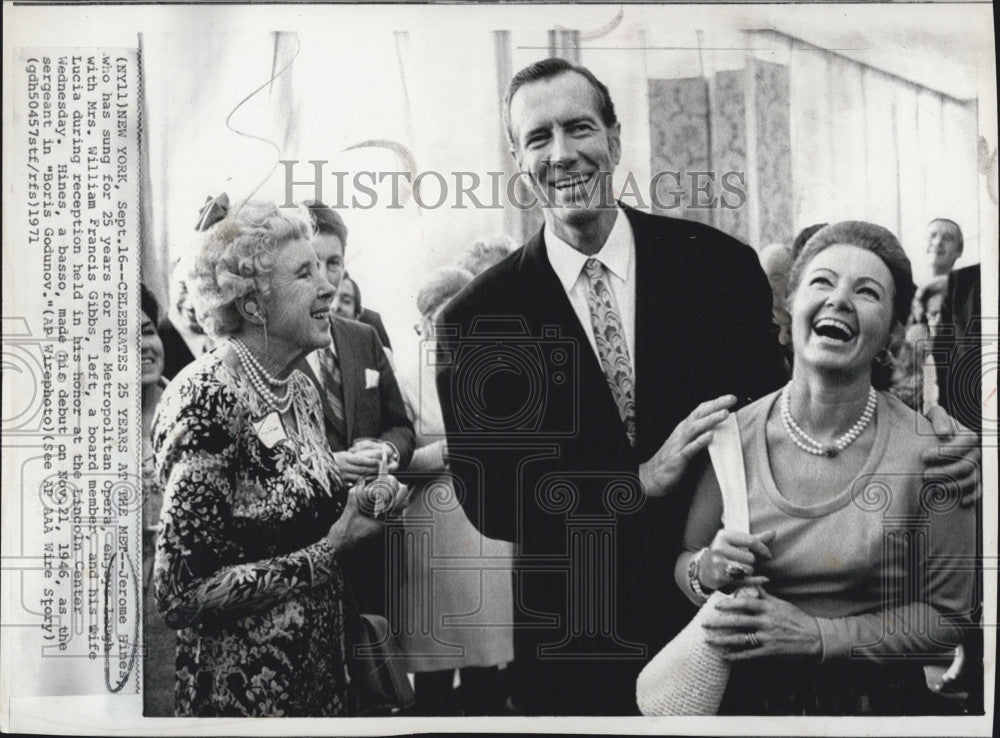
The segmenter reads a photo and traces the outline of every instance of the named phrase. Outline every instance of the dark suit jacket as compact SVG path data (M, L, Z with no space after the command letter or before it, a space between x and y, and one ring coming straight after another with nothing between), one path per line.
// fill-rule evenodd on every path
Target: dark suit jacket
M391 349L391 345L390 340L379 313L364 307L356 320L369 325L375 329L380 341L384 347Z
M982 431L982 392L981 369L982 360L981 279L981 266L977 264L950 272L948 277L947 290L942 306L939 331L933 342L933 347L939 392L938 404L963 425L981 435Z
M375 438L392 443L400 454L399 468L404 471L411 460L415 444L413 426L406 413L404 403L397 382L374 329L356 321L333 317L331 321L331 331L341 371L348 447L360 438ZM343 570L361 612L387 615L388 587L399 578L390 575L387 569L386 536L371 537L340 557ZM331 429L332 417L325 390L304 358L298 365L319 390L331 446L337 448ZM366 370L378 371L378 384L371 388L366 388Z
M397 382L374 329L356 321L335 317L331 321L331 331L341 371L348 447L360 438L374 438L393 443L400 455L400 469L406 469L414 449L414 435ZM332 419L325 389L304 358L298 365L320 391L329 439ZM366 370L378 371L378 385L372 388L366 388Z
M164 348L164 363L163 376L171 380L181 369L194 360L194 356L181 335L168 317L161 323L157 330Z
M655 500L640 493L638 464L651 458L679 422L701 402L731 392L744 404L778 387L785 380L772 319L771 291L753 250L724 234L699 223L648 215L626 207L636 244L636 319L633 355L638 446L631 448L599 362L546 255L541 235L478 277L451 301L438 327L438 388L447 432L452 470L468 517L486 536L515 541L519 547L515 584L515 648L522 690L520 707L529 713L600 714L635 713L634 686L638 669L688 621L693 611L676 587L672 574L690 501L686 492Z

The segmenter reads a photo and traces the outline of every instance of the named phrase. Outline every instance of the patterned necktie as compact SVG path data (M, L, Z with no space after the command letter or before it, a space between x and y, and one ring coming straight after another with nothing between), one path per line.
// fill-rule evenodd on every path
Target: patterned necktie
M342 445L346 447L347 433L343 397L343 386L338 362L332 350L327 348L320 350L318 355L321 368L321 381L325 389L328 403L334 419L334 429Z
M593 331L597 346L599 360L616 403L630 443L634 448L636 439L634 375L626 343L625 333L615 297L606 278L603 263L592 258L587 260L584 268L591 288L586 292Z

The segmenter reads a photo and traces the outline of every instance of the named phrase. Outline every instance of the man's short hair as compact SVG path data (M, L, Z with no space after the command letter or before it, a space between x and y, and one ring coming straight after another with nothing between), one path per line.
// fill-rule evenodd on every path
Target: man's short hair
M308 215L314 234L319 235L332 235L338 237L346 252L347 229L338 213L318 200L307 200L302 203Z
M964 236L961 228L958 223L948 218L939 217L931 220L929 224L930 225L937 223L941 223L948 224L953 227L957 235L958 243L958 254L960 255L964 249Z
M610 127L617 123L617 118L608 88L587 68L560 58L547 58L522 69L512 78L505 99L503 113L504 123L510 142L515 146L517 145L510 124L510 106L515 93L525 84L552 79L562 74L573 72L582 75L590 84L597 94L601 119L605 126Z

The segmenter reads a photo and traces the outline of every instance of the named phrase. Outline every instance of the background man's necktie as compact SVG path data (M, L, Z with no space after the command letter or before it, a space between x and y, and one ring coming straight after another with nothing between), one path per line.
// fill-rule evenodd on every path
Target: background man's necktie
M325 389L328 401L334 420L334 429L343 446L346 447L347 441L347 430L344 407L342 381L338 361L331 349L327 348L319 351L319 358L321 369L321 380Z

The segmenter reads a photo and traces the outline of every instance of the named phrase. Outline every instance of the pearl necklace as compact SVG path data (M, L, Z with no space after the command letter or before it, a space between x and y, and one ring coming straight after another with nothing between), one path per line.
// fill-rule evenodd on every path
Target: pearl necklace
M231 342L244 367L251 384L267 405L280 414L286 413L293 402L297 389L296 383L289 386L291 376L283 380L276 379L269 374L251 352L241 341L234 339ZM281 398L267 385L288 386L285 396Z
M234 339L233 342L241 358L253 366L259 373L269 384L280 387L287 386L291 380L291 375L284 379L277 378L268 373L263 366L250 350L239 339Z
M795 444L801 449L811 454L830 457L834 457L857 439L869 424L874 416L877 403L877 392L870 387L867 401L864 411L858 420L847 432L828 444L817 440L807 433L796 423L791 414L789 406L789 384L782 390L781 403L781 418L785 430Z

